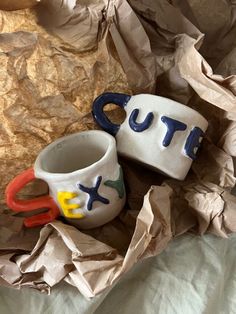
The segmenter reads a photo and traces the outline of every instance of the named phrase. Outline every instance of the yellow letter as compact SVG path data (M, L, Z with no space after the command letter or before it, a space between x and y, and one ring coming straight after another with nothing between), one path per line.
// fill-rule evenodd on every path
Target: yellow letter
M65 216L65 217L70 218L83 218L84 216L83 214L79 213L74 214L73 211L73 209L80 208L79 204L73 204L68 202L69 200L74 198L78 196L78 194L77 193L65 192L58 192L57 196L58 202L59 202Z

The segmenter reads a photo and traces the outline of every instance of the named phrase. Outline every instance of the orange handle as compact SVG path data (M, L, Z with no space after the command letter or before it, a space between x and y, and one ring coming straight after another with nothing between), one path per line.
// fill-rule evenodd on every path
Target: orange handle
M26 212L35 210L37 209L46 208L50 209L46 213L38 214L31 217L25 218L24 223L25 227L33 227L43 225L48 223L52 221L57 218L60 214L58 207L51 196L47 195L48 196L42 196L35 199L29 200L20 200L16 198L16 194L28 183L35 179L34 171L32 167L17 176L9 183L6 189L6 202L9 208L16 212Z

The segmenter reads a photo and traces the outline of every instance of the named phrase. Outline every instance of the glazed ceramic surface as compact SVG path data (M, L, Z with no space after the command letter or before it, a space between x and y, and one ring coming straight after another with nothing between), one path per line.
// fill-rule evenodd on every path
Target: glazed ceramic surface
M125 198L125 191L123 179L122 170L117 160L117 154L115 141L113 137L105 132L93 130L74 134L59 139L48 146L40 153L36 160L31 177L42 179L48 183L50 197L58 209L58 214L62 215L72 224L84 229L93 228L104 224L116 217L124 206ZM19 211L18 200L15 199L15 191L12 192L12 185L14 191L14 180L7 189L6 193L9 207L16 211ZM34 220L33 225L42 224L44 220L35 221L37 216L29 218ZM40 208L36 198L33 202L36 202L33 209ZM25 181L23 173L23 178L18 176L18 180L22 179ZM29 226L32 226L30 220L28 220ZM22 188L22 180L19 186ZM24 206L27 207L27 202Z
M136 160L165 174L176 179L183 180L187 174L191 166L192 162L197 156L197 151L208 125L207 120L196 111L182 104L167 98L146 94L131 96L123 94L111 93L106 93L101 95L94 101L93 108L93 114L97 122L103 129L116 137L118 152L123 155ZM117 125L108 120L103 110L105 105L109 103L113 103L123 108L126 112L126 119L121 125Z

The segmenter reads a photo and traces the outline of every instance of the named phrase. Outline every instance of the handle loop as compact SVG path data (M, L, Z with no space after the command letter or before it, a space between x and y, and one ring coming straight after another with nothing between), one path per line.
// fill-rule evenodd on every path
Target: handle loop
M112 123L107 117L103 110L105 106L106 105L110 103L116 104L117 105L122 108L124 108L127 104L131 97L130 95L118 93L104 93L97 97L93 103L93 107L92 111L94 118L99 125L107 132L114 136L116 135L120 127L120 125Z
M31 217L24 218L24 225L27 227L33 227L43 225L48 223L52 221L57 218L60 214L60 212L57 205L54 201L52 197L48 195L29 200L20 200L16 198L16 194L28 183L34 180L35 178L34 172L33 168L29 168L31 169L26 170L14 178L8 185L6 189L6 202L9 208L16 212L27 212L42 208L46 208L50 209L47 212L35 215Z

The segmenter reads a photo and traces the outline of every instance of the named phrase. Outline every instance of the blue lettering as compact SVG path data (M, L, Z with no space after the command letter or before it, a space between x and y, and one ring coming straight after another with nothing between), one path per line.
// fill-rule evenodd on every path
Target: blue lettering
M164 116L162 116L161 119L162 122L166 125L167 129L167 131L162 143L165 147L169 146L170 142L171 143L173 136L176 131L182 131L186 130L187 126L187 125L177 120Z
M131 114L129 118L129 124L132 130L136 132L141 132L149 128L152 123L154 116L152 112L149 112L146 117L144 121L140 123L136 122L137 118L139 114L139 109L134 109Z
M204 135L204 132L198 127L194 127L190 133L188 137L184 148L186 155L190 157L191 159L195 160L196 158L196 154L197 150L200 146L200 137L201 139Z

